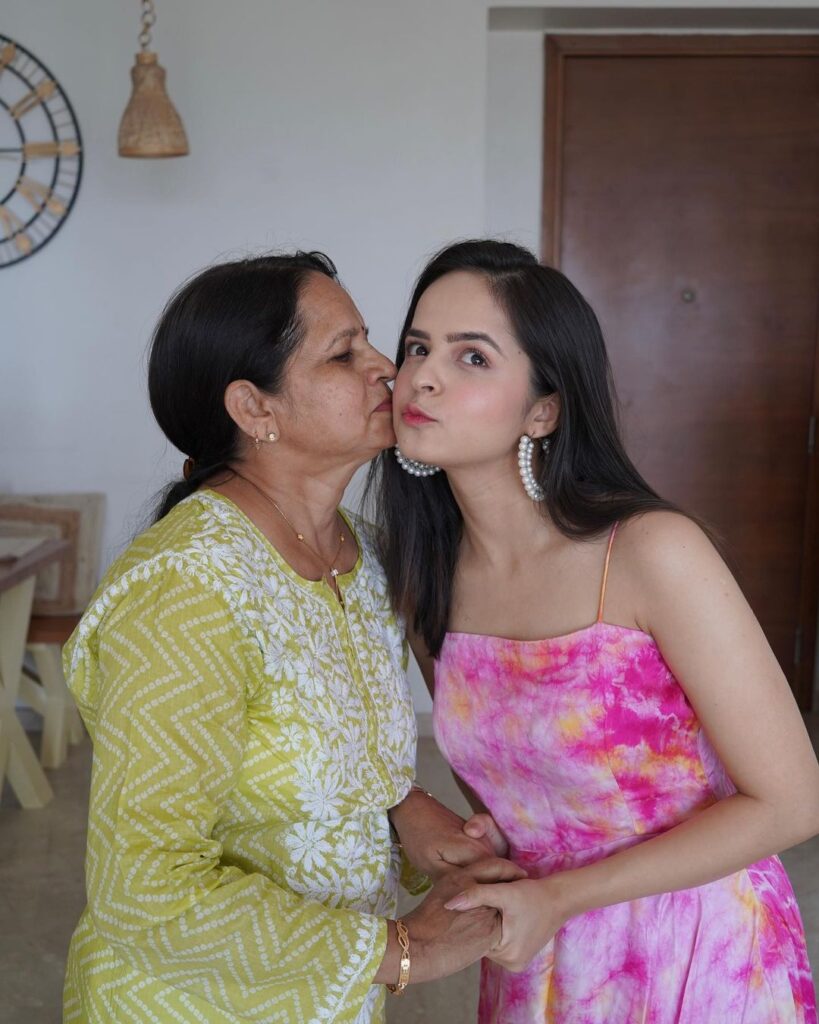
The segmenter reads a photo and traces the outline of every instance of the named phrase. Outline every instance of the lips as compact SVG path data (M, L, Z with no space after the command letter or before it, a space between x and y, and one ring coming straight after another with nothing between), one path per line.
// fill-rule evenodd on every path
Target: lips
M402 420L409 425L419 426L428 423L436 422L435 420L418 407L410 403L402 412Z
M381 404L377 406L374 412L391 411L392 409L392 400L391 396L385 399Z

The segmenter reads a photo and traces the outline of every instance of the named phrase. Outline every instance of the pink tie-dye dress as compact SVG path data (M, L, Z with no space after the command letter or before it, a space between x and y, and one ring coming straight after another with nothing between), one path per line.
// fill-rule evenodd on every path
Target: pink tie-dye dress
M479 796L510 840L510 857L535 878L587 864L667 830L735 790L680 687L650 635L602 621L603 595L597 623L570 634L545 640L525 641L449 632L435 667L434 729L438 745L452 768ZM593 910L570 919L522 974L513 974L486 960L482 965L479 1024L817 1024L816 1005L800 915L791 885L779 859L772 856L713 883Z

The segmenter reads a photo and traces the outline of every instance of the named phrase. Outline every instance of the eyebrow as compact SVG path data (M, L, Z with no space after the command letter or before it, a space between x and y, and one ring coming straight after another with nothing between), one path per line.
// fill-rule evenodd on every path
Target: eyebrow
M363 330L364 335L368 340L369 334L369 329L366 325L362 327L351 327L337 333L332 339L328 345L326 351L327 351L340 341L351 339L358 335Z
M503 356L503 352L495 341L487 334L483 332L466 331L453 333L446 335L446 342L453 343L475 341L485 342ZM413 328L409 328L405 334L405 338L416 338L421 340L430 341L431 337L428 332Z

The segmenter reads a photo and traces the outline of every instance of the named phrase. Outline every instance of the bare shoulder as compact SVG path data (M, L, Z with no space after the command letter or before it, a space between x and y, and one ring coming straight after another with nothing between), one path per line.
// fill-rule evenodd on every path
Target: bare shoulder
M705 531L694 521L682 513L663 510L655 510L637 515L624 522L619 529L615 545L623 565L644 585L654 582L672 582L687 578L727 574L727 567Z

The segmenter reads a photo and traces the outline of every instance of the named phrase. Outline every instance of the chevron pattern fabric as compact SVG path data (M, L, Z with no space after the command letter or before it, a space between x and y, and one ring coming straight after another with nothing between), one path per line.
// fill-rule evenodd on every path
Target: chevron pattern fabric
M65 988L64 1021L104 1024L123 1022L253 1022L371 1024L383 1021L383 987L371 984L386 947L386 917L394 915L401 863L390 837L387 809L404 799L414 777L415 719L405 676L406 648L363 522L354 523L360 557L353 571L340 577L346 611L325 586L298 577L237 507L214 491L195 493L137 540L110 570L65 651L66 674L94 742L86 875L88 903L71 942Z

